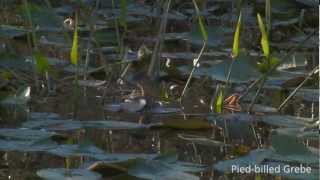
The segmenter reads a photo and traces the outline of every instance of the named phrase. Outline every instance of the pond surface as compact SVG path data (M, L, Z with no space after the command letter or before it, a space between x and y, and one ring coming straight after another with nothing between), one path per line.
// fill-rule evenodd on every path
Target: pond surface
M0 179L184 179L319 179L319 147L318 118L319 100L318 47L318 16L317 5L311 1L284 1L271 3L272 26L269 39L273 58L278 58L280 63L274 71L268 72L262 88L250 86L269 69L260 68L264 61L260 40L261 36L256 18L257 11L264 16L265 2L256 1L239 4L230 1L198 1L201 15L204 19L207 42L199 63L195 62L203 46L203 28L198 22L198 15L192 2L173 1L166 16L166 2L140 1L92 1L8 1L4 0L0 6ZM234 59L230 57L233 45L234 30L237 22L239 9L242 13L242 24L240 38L240 55ZM70 54L74 53L75 42L80 47L76 50L78 65L70 64ZM191 71L192 77L183 96L181 96ZM256 166L261 169L247 170L239 169ZM151 67L154 58L159 66ZM227 74L232 63L232 69L229 79ZM166 20L166 29L160 30ZM75 23L75 13L80 22ZM280 168L279 172L270 169ZM298 169L295 173L290 167ZM75 31L74 23L78 25Z

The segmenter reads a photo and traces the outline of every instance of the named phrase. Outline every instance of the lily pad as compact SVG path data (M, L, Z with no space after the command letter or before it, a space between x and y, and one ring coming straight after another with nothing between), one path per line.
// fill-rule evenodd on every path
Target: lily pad
M111 121L107 120L103 121L93 121L91 120L87 121L67 120L36 120L34 121L28 121L24 123L23 122L23 127L35 129L59 130L64 131L81 129L88 128L102 129L119 130L137 129L142 128L146 128L146 126L145 125L131 122L117 121Z
M254 80L259 77L260 74L255 66L255 62L253 62L250 58L250 57L245 56L241 56L238 58L233 60L235 61L230 75L230 79L229 82L234 83L245 83ZM222 61L222 62L212 66L207 69L207 75L213 79L225 82L227 81L227 76L229 68L231 64L232 59L226 59Z
M250 167L248 166L254 167L255 165L259 165L266 159L270 157L273 153L273 151L268 149L255 149L257 150L252 150L248 155L234 159L222 161L219 162L213 166L216 170L224 172L228 172L231 173L232 171L232 166L243 167Z
M202 165L195 164L191 163L186 163L177 161L177 159L170 155L168 158L165 154L161 156L156 158L152 160L147 160L141 161L136 165L133 167L129 168L128 173L130 175L141 178L152 179L164 179L177 180L182 178L185 179L198 179L200 178L196 176L188 173L186 172L199 172L204 170Z
M14 26L8 25L0 25L0 38L12 39L13 38L23 36L27 34L28 32L28 31L21 27Z
M42 178L49 180L71 180L69 179L76 180L89 180L87 179L94 180L99 180L101 179L101 175L95 172L85 169L74 169L56 168L51 168L47 169L42 169L38 171L37 170L37 175Z
M285 115L267 115L262 117L262 121L268 124L283 127L303 127L310 126L311 124L314 120L310 118L297 117L293 116Z
M320 157L314 154L309 150L306 147L301 141L299 141L297 137L288 135L289 134L284 134L281 130L277 130L272 134L271 138L272 146L276 153L272 159L274 159L286 161L290 161L304 163L317 163L319 158ZM279 155L281 156L276 156Z

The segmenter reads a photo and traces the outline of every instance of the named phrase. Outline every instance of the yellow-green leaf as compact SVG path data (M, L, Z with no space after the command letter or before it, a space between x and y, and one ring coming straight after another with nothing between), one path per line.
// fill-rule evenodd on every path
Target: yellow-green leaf
M268 35L266 31L265 26L261 17L259 13L258 12L257 16L259 28L262 36L261 39L261 44L263 52L265 57L268 57L270 54L269 44Z
M199 16L198 21L199 21L199 25L202 36L205 41L209 40L208 39L208 34L205 27L204 23L203 18L202 16Z
M71 63L75 65L79 64L78 63L78 18L76 13L75 18L75 22L74 33L72 46L70 58L71 58Z
M242 14L240 11L240 13L237 24L236 29L234 35L233 47L232 52L232 58L234 58L238 56L239 52L239 46L240 32L241 22Z
M198 17L198 21L201 33L204 40L207 41L208 39L208 34L205 27L204 18L200 15L200 11L197 4L195 0L193 0L194 8L195 6L196 13Z
M35 52L34 55L34 57L36 61L36 71L41 74L42 74L49 70L49 66L47 58L44 56L39 52Z
M260 71L260 72L265 73L269 71L272 67L280 63L280 60L276 57L271 57L270 56L269 61L265 56L261 63L258 63L258 67Z
M220 88L219 93L215 102L215 106L214 108L216 113L222 113L223 107L223 97L224 99L223 94L223 89L221 89Z

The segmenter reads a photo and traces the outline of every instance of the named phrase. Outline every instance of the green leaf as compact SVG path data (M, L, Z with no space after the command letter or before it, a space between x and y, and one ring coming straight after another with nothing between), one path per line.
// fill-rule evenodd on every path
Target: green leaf
M219 96L218 94L217 98L215 102L215 106L214 109L216 113L222 113L223 105L223 97L224 99L223 94L223 89L220 89L219 92Z
M193 3L195 7L196 13L198 17L198 21L201 33L204 40L207 41L208 39L208 34L206 30L203 16L200 15L200 11L195 0L193 0Z
M268 71L269 71L269 69L276 65L280 63L280 60L276 57L269 57L269 59L266 57L265 57L262 62L263 63L259 63L257 64L260 71L260 72L264 73Z
M75 20L75 26L73 40L71 52L70 59L71 57L71 63L75 65L79 64L78 63L78 17L76 13Z
M259 28L262 35L261 40L261 44L263 51L265 57L268 57L270 54L269 44L268 35L266 31L265 26L261 17L259 13L258 12L257 16Z
M120 17L119 21L121 26L123 26L126 30L127 28L126 18L127 16L127 7L128 5L127 0L120 0Z
M49 70L49 66L48 59L39 52L35 52L34 57L36 61L36 71L41 74L42 74L48 71Z
M241 22L242 14L240 11L240 13L237 24L236 29L234 35L233 47L232 52L232 58L234 58L238 56L239 52L239 46L240 32Z

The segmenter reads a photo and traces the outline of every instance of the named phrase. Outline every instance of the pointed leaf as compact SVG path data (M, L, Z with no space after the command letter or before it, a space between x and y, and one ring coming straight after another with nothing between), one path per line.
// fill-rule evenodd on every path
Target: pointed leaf
M261 40L261 44L263 51L265 57L268 57L270 54L269 44L268 35L266 31L265 26L261 17L259 13L258 12L257 16L259 28L262 35Z
M75 20L75 26L73 40L71 52L70 59L71 57L71 63L75 65L79 64L78 63L78 18L76 13Z
M194 8L195 6L196 13L198 17L198 20L200 31L204 40L207 41L208 39L208 34L205 27L204 18L200 15L200 11L197 4L195 0L193 0Z
M236 29L234 35L233 47L232 52L232 56L231 54L232 58L233 58L237 57L239 53L239 45L240 33L241 21L242 17L242 13L240 11L240 13L237 24Z
M215 104L215 108L214 108L216 113L222 113L223 105L223 91L221 88L219 91L219 95L217 97Z

